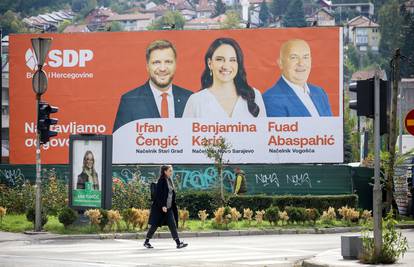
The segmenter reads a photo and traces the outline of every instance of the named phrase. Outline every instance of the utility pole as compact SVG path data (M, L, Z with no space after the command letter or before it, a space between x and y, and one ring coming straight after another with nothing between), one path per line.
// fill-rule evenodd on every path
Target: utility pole
M374 133L375 155L374 179L373 198L373 208L374 230L374 252L376 257L380 256L382 245L382 193L380 181L380 73L381 71L378 66L375 72L374 89Z
M2 111L2 102L3 98L2 94L3 90L3 72L2 50L2 46L3 44L2 39L3 37L2 32L2 28L0 28L0 107ZM3 155L2 154L2 141L3 137L2 130L3 122L2 117L2 113L0 116L0 150L0 164L3 163L2 160Z
M36 181L35 190L36 194L35 201L35 231L39 233L42 229L42 216L41 193L41 164L40 145L41 137L40 120L41 116L40 111L41 95L46 92L48 82L46 74L43 69L43 65L44 65L47 54L51 45L52 39L50 38L33 38L31 40L32 44L35 54L37 62L37 69L32 79L32 84L33 90L36 95L37 119L36 144Z

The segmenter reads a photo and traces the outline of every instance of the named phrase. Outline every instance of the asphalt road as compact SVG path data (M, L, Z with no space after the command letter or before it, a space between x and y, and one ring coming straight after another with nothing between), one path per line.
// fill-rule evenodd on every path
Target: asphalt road
M324 252L340 248L340 236L345 234L295 234L291 235L243 236L221 237L200 237L183 239L190 245L185 249L176 249L172 239L155 239L151 242L155 248L147 249L142 246L143 240L123 240L119 239L103 240L25 240L5 242L0 242L0 266L63 266L189 266L294 266L303 259L307 259ZM404 261L414 262L414 230L406 230L403 234L410 240L411 249Z

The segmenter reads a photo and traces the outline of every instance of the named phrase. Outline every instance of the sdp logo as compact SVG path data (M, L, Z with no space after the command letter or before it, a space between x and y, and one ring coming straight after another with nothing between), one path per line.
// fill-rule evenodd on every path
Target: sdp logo
M93 60L94 55L92 50L85 49L75 50L69 49L61 50L55 49L50 51L49 52L45 64L51 67L57 68L58 67L86 67L86 62ZM25 56L26 66L33 71L37 69L37 62L34 50L30 48L26 50Z

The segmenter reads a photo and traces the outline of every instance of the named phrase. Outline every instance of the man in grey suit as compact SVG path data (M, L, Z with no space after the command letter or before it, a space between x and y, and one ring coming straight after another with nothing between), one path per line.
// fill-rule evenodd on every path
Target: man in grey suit
M187 101L192 92L172 84L176 68L176 58L177 54L174 45L170 42L166 40L155 40L147 47L146 52L147 69L149 76L149 80L144 84L122 95L115 120L113 131L114 132L123 125L135 120L149 118L181 118Z

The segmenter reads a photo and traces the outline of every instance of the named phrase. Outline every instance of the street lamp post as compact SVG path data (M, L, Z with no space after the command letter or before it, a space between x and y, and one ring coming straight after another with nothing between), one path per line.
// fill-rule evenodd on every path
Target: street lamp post
M46 92L47 88L47 78L46 74L42 68L45 62L46 56L49 50L51 44L52 38L33 38L31 40L32 44L35 54L37 62L37 69L33 77L32 84L33 89L36 94L37 120L36 143L36 188L35 211L35 231L39 233L42 229L42 216L41 212L42 208L41 203L41 168L40 145L39 112L39 107L41 99L41 95Z

